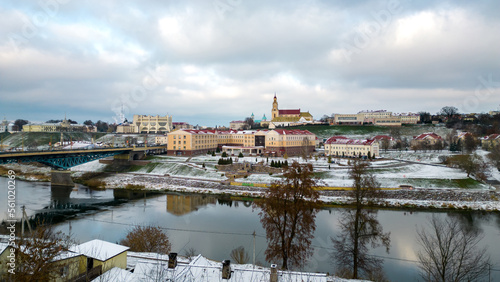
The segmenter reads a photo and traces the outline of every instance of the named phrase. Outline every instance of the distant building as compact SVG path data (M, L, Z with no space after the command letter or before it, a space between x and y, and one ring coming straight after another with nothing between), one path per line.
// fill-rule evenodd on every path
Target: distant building
M491 134L481 139L481 145L483 149L487 150L491 150L493 147L498 146L500 145L500 134Z
M270 123L268 127L273 128L281 126L287 126L296 125L300 123L304 123L302 124L313 122L313 116L308 112L301 112L300 108L298 109L279 109L276 95L275 93L272 107L271 114L272 114Z
M229 128L232 130L236 130L247 129L245 128L247 124L245 121L238 120L236 121L231 121L230 124Z
M65 118L62 122L58 123L30 123L23 125L22 131L25 132L96 132L97 128L93 126L82 125L78 124L72 124Z
M410 146L413 148L418 148L423 147L423 148L436 145L439 142L443 142L443 138L435 133L431 132L427 133L424 133L414 137L414 139L410 142Z
M167 133L172 131L173 127L172 120L172 116L163 116L155 115L157 116L141 115L134 115L132 125L137 126L137 133Z
M372 124L382 126L400 126L403 124L417 124L420 120L420 115L413 113L406 113L394 114L385 110L377 110L373 111L361 111L356 114L335 114L333 124L342 125L353 125Z
M193 126L185 122L174 122L172 123L173 129L173 130L184 129L193 129Z
M9 123L5 118L4 116L4 120L0 123L0 133L8 132L8 129Z
M379 145L377 141L373 139L361 140L347 138L343 136L333 136L325 141L325 154L330 156L349 157L369 157L367 156L375 157L379 157Z
M165 145L168 144L168 135L163 135L165 136L156 136L155 139L155 144Z

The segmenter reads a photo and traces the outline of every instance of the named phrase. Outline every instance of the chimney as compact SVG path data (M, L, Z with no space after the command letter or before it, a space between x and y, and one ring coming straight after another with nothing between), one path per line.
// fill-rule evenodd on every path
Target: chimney
M271 264L271 265L270 282L278 282L278 280L277 265L275 264Z
M177 253L170 253L169 256L168 264L168 268L171 269L175 268L177 265Z
M222 263L222 279L230 279L231 277L231 273L230 260L224 260Z

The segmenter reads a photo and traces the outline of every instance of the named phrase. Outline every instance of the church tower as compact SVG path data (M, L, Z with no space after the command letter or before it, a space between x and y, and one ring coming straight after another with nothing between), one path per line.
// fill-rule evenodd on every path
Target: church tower
M274 98L272 110L272 119L274 119L278 117L279 115L278 104L276 94L275 92Z

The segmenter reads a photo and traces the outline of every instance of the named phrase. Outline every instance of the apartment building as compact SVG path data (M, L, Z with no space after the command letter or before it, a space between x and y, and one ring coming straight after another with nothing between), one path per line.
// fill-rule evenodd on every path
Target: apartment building
M167 135L167 155L186 156L197 155L201 154L205 154L209 151L215 151L218 145L217 132L213 130L200 130L186 129L182 129L171 132Z
M374 139L360 140L347 138L343 136L333 136L325 141L325 154L331 156L354 157L369 157L367 156L375 157L379 157L379 146L378 142Z
M294 130L277 129L266 132L258 133L256 135L265 136L265 149L266 153L278 156L283 156L286 154L290 156L306 154L306 155L314 151L316 142L316 136L312 133L307 130Z

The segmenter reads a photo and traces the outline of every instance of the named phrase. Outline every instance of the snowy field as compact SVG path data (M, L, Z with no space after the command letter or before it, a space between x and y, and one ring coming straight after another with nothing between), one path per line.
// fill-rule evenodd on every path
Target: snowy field
M420 188L452 188L489 189L489 186L467 178L466 173L458 169L452 168L439 164L439 156L452 155L449 151L444 150L440 152L429 151L425 152L401 151L391 151L382 154L382 157L392 159L381 159L371 162L371 170L376 176L382 187L397 187L402 184L408 184ZM227 180L223 172L217 172L216 164L220 156L202 155L190 158L186 157L154 156L150 159L151 163L144 166L134 166L129 173L134 174L157 176L171 176L181 178L218 181ZM329 165L327 157L318 157L305 160L299 157L285 159L289 164L295 161L302 163L308 163L313 165L322 185L336 187L352 187L352 180L348 177L349 159L332 158L333 163ZM270 175L266 174L253 174L245 178L236 179L237 182L254 183L270 183L281 178L281 174ZM239 158L232 156L234 162L267 163L274 161L285 162L284 158L249 157ZM94 161L73 168L72 171L104 171L107 165ZM494 171L493 176L500 177L499 171ZM485 151L478 151L482 155L486 155Z

